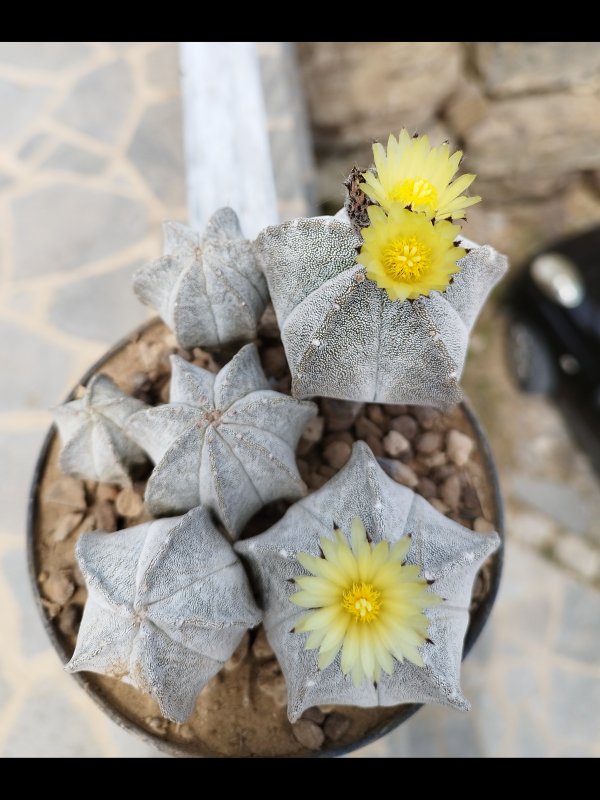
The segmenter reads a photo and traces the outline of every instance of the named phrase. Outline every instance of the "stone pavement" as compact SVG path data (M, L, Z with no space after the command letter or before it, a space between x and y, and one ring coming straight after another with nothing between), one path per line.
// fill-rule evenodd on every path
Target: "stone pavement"
M146 316L129 289L129 277L138 264L160 253L160 218L186 219L176 44L164 43L0 43L0 549L0 756L156 756L155 752L111 723L63 672L47 641L31 599L24 555L25 506L35 457L50 420L48 408L60 401L94 359ZM502 368L497 321L490 311L479 326L468 371L469 393L487 423L499 461L509 509L509 537L505 578L489 627L464 667L464 688L474 707L470 716L440 708L426 708L398 731L359 753L359 757L416 756L600 755L600 635L600 596L591 585L597 578L588 565L598 556L599 486L583 454L574 447L556 410L543 400L522 398L513 391Z

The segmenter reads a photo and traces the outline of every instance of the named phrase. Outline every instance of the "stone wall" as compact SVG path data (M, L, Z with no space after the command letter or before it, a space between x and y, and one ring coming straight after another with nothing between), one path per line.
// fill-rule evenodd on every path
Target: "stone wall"
M420 133L428 133L435 145L446 139L465 150L464 168L477 173L476 193L483 195L483 203L471 210L465 232L474 240L491 243L509 254L516 263L558 235L600 223L600 44L592 42L312 42L297 45L309 105L318 160L318 184L320 200L327 210L340 205L342 179L354 163L365 168L370 162L370 140L383 139L403 126Z

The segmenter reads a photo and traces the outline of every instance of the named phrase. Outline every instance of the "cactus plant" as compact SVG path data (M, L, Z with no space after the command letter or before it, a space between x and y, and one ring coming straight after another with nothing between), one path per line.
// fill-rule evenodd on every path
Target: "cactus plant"
M171 221L164 222L165 255L138 270L134 279L134 289L140 301L155 308L174 332L180 345L185 348L192 348L196 346L221 347L231 342L251 340L255 336L257 323L266 305L267 295L265 281L256 263L250 242L243 239L237 216L231 208L223 208L213 214L202 237L187 226Z
M80 478L124 485L130 484L130 469L136 465L145 463L147 459L145 453L125 432L124 427L130 416L146 407L144 403L123 393L107 375L99 374L91 379L82 397L64 404L54 409L54 418L62 440L62 449L60 457L60 468L67 474Z
M134 440L148 452L156 465L147 485L145 500L149 511L156 516L184 512L200 503L214 511L232 537L238 536L248 519L266 503L282 497L294 499L304 494L306 488L296 468L294 449L305 425L317 412L315 404L299 401L271 390L262 370L255 345L250 344L243 347L217 375L188 363L177 356L172 356L172 378L169 404L143 410L129 419L128 431Z
M176 722L184 722L192 713L198 693L232 655L247 629L258 625L261 615L254 602L243 569L231 547L216 529L205 509L197 508L182 517L157 520L113 534L95 532L82 535L77 546L77 557L89 593L74 654L66 668L70 672L91 671L126 679L155 699L163 715Z
M446 408L463 398L459 383L465 361L469 333L489 292L506 271L506 258L488 246L474 248L459 261L460 269L445 292L434 291L415 300L391 301L385 290L366 277L365 266L356 262L356 254L363 241L343 218L318 217L298 219L265 229L258 237L256 244L257 255L267 278L293 380L292 393L299 398L322 396L352 401L431 405Z
M474 578L482 563L501 543L497 534L478 535L443 516L421 497L387 477L366 445L358 441L348 464L325 486L292 506L280 521L263 534L234 545L254 577L261 598L266 632L284 673L288 688L288 712L291 721L297 720L307 707L330 703L363 706L432 702L468 709L459 684L460 663ZM394 547L396 556L405 557L412 570L389 585ZM360 531L353 531L351 554L345 539L356 517L364 524L369 541L360 539ZM413 603L420 604L428 620L428 628L423 628ZM409 596L396 595L404 580L414 584ZM367 634L371 623L376 634L371 654ZM437 598L422 593L425 584L430 582ZM313 648L322 648L319 658ZM297 594L298 585L306 591Z

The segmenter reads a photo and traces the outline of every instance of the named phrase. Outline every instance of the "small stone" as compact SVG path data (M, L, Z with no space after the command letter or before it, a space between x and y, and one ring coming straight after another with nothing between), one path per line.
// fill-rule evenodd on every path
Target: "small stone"
M59 615L57 624L60 631L63 635L72 638L76 637L78 632L83 610L81 606L76 604L72 604L66 606Z
M383 439L383 446L386 454L394 458L399 456L410 448L410 442L405 436L396 430L390 430Z
M318 725L322 725L325 720L326 714L317 706L306 709L302 715L302 719L307 719L314 723Z
M376 404L372 404L367 406L366 414L369 419L381 428L385 428L387 421L386 415L383 410L381 406Z
M336 431L349 430L364 407L363 403L347 401L341 401L328 398L323 398L320 402L321 411L326 421L326 426L329 431Z
M287 371L287 362L284 349L282 345L265 348L262 353L262 362L265 373L269 376L281 377Z
M302 438L308 442L315 443L320 442L323 437L325 422L324 418L322 416L318 416L311 419L303 431Z
M170 381L165 381L159 390L159 399L161 403L166 404L170 401Z
M95 495L97 501L109 501L114 502L117 497L119 493L119 488L110 484L100 483L97 487Z
M258 327L258 334L261 338L274 339L279 338L280 333L273 305L269 303L266 308L260 321Z
M310 468L308 462L301 458L298 458L296 461L298 470L302 478L306 482L308 482L308 478L310 474Z
M116 499L115 506L117 513L122 516L128 518L133 518L138 516L144 511L144 505L142 497L131 487L127 487L118 494Z
M265 634L264 627L261 625L258 629L256 636L252 645L252 653L254 657L260 660L265 660L274 658L274 654Z
M77 587L83 588L87 587L86 586L85 580L79 566L79 565L76 559L73 565L73 579Z
M61 605L57 603L42 598L41 602L44 608L49 619L52 620L56 618L60 611Z
M62 606L66 603L73 594L75 590L75 586L72 579L72 574L66 570L61 570L50 575L43 585L43 594L51 601L57 603Z
M396 417L405 414L407 409L405 405L383 404L383 408L388 415L392 417Z
M287 704L287 689L284 677L277 662L273 660L264 663L260 665L256 680L256 685L257 689L272 699L277 707L284 708Z
M328 479L320 473L311 472L306 481L309 487L315 491L321 488L327 483Z
M365 441L373 453L377 457L384 457L384 450L383 445L380 438L372 435L366 437Z
M377 458L378 462L384 470L393 480L410 488L414 489L419 482L419 478L412 468L400 461L386 458Z
M462 501L466 509L478 515L482 513L481 503L476 489L470 485L464 486L462 497Z
M240 643L228 661L224 664L223 669L227 672L233 671L235 669L243 662L247 655L249 650L250 640L249 632L246 632Z
M352 447L355 441L355 438L350 431L339 431L327 434L323 440L323 448L327 447L331 443L340 441L346 443Z
M334 468L324 464L319 467L318 472L320 474L327 478L328 480L334 476L338 471Z
M429 477L437 483L443 482L444 480L452 475L456 474L456 465L446 463L440 466L432 467L431 473Z
M417 492L427 499L435 497L437 493L437 487L433 481L426 477L421 477L418 482L416 489Z
M168 721L161 717L146 717L145 721L149 728L154 732L158 734L163 735L167 732L168 728Z
M320 749L325 739L325 735L321 727L312 721L303 718L292 725L292 732L297 741L307 749L315 751Z
M440 418L440 412L433 408L428 406L416 406L412 412L421 427L426 430L431 430Z
M433 507L441 513L446 515L450 511L450 507L442 500L436 497L432 497L429 501Z
M465 434L457 430L452 430L448 432L446 439L446 449L449 459L458 466L464 466L468 461L474 446L474 442L472 438Z
M442 451L438 451L429 456L422 457L420 460L423 465L429 470L443 465L447 462L447 458L446 454Z
M180 725L177 729L177 733L182 740L189 742L194 739L194 733L192 729L189 725Z
M409 415L401 415L392 419L390 423L390 428L397 431L410 441L414 439L418 432L418 425L415 419Z
M108 501L101 501L94 506L93 513L95 518L95 522L98 530L104 531L109 533L117 530L116 516L114 504Z
M323 455L326 461L333 467L339 470L347 463L352 453L352 449L350 445L342 441L336 441L328 445L324 450Z
M71 512L62 516L59 520L51 535L52 540L56 542L64 541L75 529L79 524L83 517L83 512L79 511L75 512Z
M482 533L489 533L494 532L495 528L493 523L483 517L477 517L474 521L473 528L475 532Z
M381 439L382 435L382 430L371 420L364 416L359 416L355 423L355 430L356 434L359 439L365 439L369 436L372 436Z
M351 721L348 717L338 712L335 711L328 716L323 729L326 737L334 741L341 739L346 734L350 727Z
M67 476L64 476L52 484L45 499L48 502L64 506L74 511L84 511L87 506L86 502L83 482Z
M97 530L97 526L96 519L93 513L85 516L77 532L78 536L81 536L82 534L91 532ZM82 583L78 585L85 585Z
M461 482L459 476L455 474L450 476L441 484L439 492L440 497L452 510L456 511L459 507L461 492Z
M425 455L430 455L442 448L442 438L441 434L432 431L427 431L416 439L416 451Z

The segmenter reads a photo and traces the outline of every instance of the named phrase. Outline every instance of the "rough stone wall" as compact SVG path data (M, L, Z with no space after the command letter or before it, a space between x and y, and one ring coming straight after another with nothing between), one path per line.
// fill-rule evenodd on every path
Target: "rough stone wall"
M466 152L464 168L477 173L476 193L483 195L483 203L470 211L465 232L476 241L491 243L509 254L517 263L537 248L564 233L582 229L600 221L600 44L593 42L315 42L298 44L302 74L310 109L318 161L318 186L321 203L329 209L340 205L342 179L354 163L365 168L370 162L370 142L404 126L420 133L428 133L435 145L447 138Z

